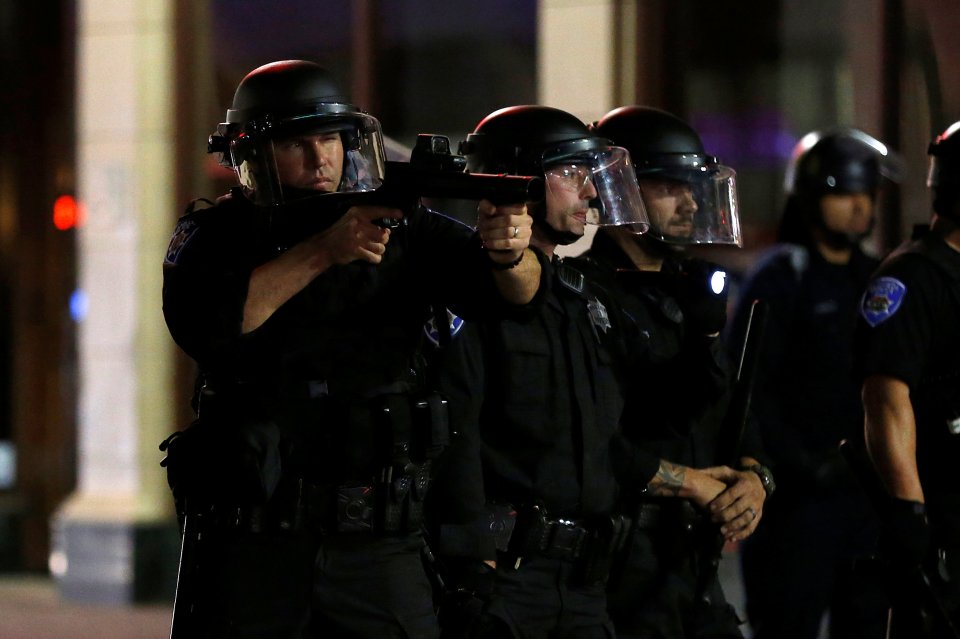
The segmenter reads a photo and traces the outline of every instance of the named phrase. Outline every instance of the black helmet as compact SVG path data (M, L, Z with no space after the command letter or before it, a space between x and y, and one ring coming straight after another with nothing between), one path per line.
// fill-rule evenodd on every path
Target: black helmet
M467 172L521 175L545 175L548 194L555 181L551 168L574 165L585 170L584 176L589 176L598 194L591 206L591 214L587 222L602 225L630 225L637 233L646 230L648 223L627 151L590 132L587 126L574 115L552 107L533 105L521 105L501 109L486 116L460 146L460 153L467 158Z
M812 132L803 137L794 148L785 176L785 189L787 193L818 197L831 193L866 193L874 196L883 175L899 181L899 161L882 142L857 129L843 129L824 133Z
M577 153L609 149L609 143L590 133L586 125L570 113L551 107L531 105L505 107L486 116L460 146L460 153L467 157L467 171L479 173L526 175L542 175L546 166Z
M209 139L207 151L220 153L220 164L234 169L244 190L259 204L279 204L307 194L314 195L281 183L274 159L274 141L289 137L338 132L343 145L344 159L338 191L362 191L376 189L383 182L384 158L382 134L377 119L363 112L349 101L328 71L315 63L302 60L284 60L258 67L246 75L236 89L231 107L226 111L226 119Z
M930 162L927 184L934 192L934 210L941 215L953 215L954 202L960 197L960 132L960 121L954 123L929 144L928 151Z
M645 199L647 210L651 217L651 228L648 235L668 243L685 244L741 244L735 171L718 163L717 159L707 154L700 136L688 123L665 111L647 106L632 105L615 108L591 126L592 131L629 151L638 178L667 180L687 185L697 206L689 234L672 233L664 221L659 221L653 200Z

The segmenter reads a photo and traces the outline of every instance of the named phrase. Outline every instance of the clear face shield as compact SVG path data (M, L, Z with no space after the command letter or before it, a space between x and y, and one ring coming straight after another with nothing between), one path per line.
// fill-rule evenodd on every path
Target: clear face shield
M649 235L666 243L684 245L711 244L742 245L735 170L722 165L712 164L687 168L659 169L644 172L639 177L639 185L650 221Z
M628 152L620 147L608 147L598 150L590 150L544 160L546 189L548 196L559 199L575 197L587 201L584 223L602 226L623 226L635 233L645 233L650 225Z
M372 191L380 187L384 180L385 152L379 122L367 114L352 113L334 115L314 115L250 126L259 130L241 133L230 141L229 150L238 179L248 196L256 203L262 205L278 205L322 194Z

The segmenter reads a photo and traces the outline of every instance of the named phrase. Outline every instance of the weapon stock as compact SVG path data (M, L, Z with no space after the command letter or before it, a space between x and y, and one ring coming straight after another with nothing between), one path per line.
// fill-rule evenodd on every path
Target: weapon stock
M892 606L887 632L888 639L960 639L960 633L947 612L935 588L928 570L922 564L905 571L897 571L890 562L877 557L869 557L860 560L860 567L879 580ZM839 450L857 478L873 507L881 518L889 506L891 498L885 490L868 457L865 449L844 438L839 445Z
M545 191L544 179L539 176L524 176L471 173L465 171L466 158L451 153L449 140L445 135L419 134L409 162L387 161L384 168L384 181L375 191L313 194L278 207L281 237L294 242L321 231L352 206L368 205L407 209L423 198L463 200L489 200L498 205L539 201L543 199ZM399 220L385 219L378 222L381 227L394 228L400 224ZM318 210L332 215L315 215Z

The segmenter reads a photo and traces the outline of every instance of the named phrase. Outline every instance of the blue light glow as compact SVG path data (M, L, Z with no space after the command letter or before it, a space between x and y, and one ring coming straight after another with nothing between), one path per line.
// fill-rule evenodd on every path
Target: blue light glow
M81 289L76 289L70 296L69 304L70 314L73 320L78 323L84 319L88 310L88 299L86 293Z

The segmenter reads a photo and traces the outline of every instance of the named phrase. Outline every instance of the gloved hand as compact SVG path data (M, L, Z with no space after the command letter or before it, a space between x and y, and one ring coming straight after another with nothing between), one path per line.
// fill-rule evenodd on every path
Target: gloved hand
M907 566L920 566L928 556L931 544L931 532L926 515L924 504L907 500L892 498L881 518L881 530L878 549L881 556L897 564Z
M725 327L727 316L728 284L726 271L718 265L698 259L686 259L680 265L680 270L676 277L676 298L683 312L690 334L713 335L718 333Z

